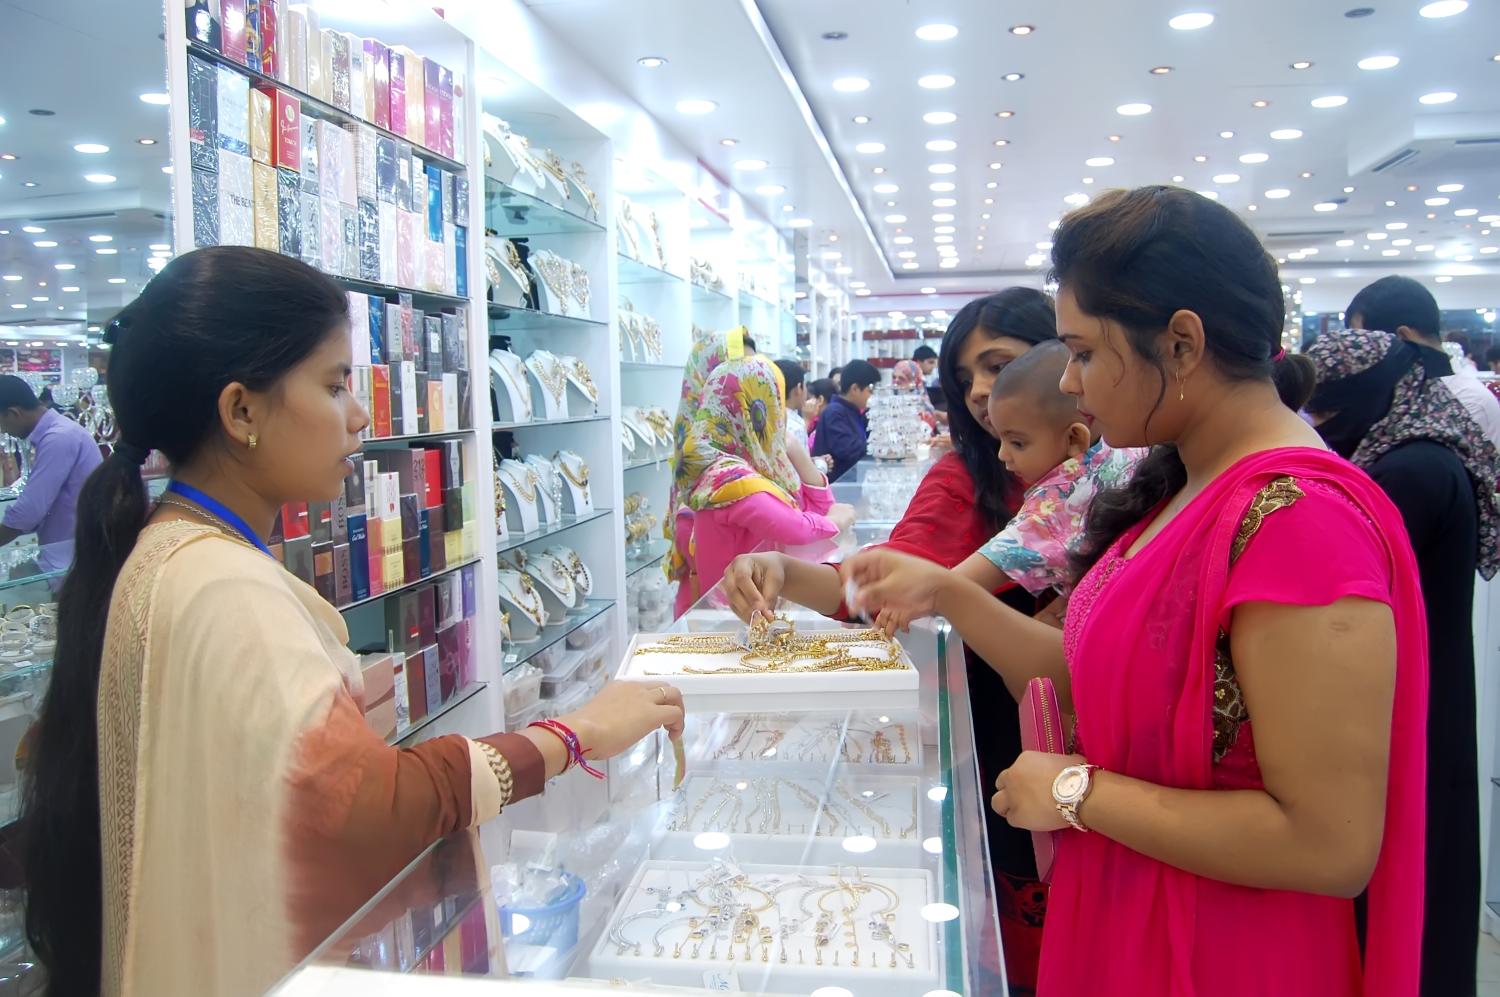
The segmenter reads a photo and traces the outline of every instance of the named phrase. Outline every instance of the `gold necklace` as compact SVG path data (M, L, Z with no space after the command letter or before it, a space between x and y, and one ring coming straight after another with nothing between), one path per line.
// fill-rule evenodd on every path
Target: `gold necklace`
M507 501L505 495L505 491L498 464L495 470L494 480L495 500L495 512L497 521L504 519L507 509Z
M534 503L537 498L537 486L539 481L534 470L524 464L520 465L526 470L526 476L518 481L515 473L504 467L503 463L497 468L497 472L503 475L503 480L510 485L525 502Z
M505 593L513 603L527 613L534 622L540 622L543 618L544 604L542 599L530 577L525 573L517 572L520 586L525 599L520 598L512 591L506 588Z
M556 583L553 587L557 590L561 597L568 600L573 599L573 580L571 574L563 563L553 555L549 554L542 555L549 561L552 568Z
M525 383L524 370L524 362L507 351L495 351L501 355L496 358L499 364L503 379L510 390L510 395L513 401L520 403L517 407L523 409L526 417L520 421L530 421L532 417L532 410L529 386ZM507 357L511 358L522 364L523 370L518 384L515 372L507 361Z
M591 401L597 401L598 395L598 390L592 379L591 372L583 360L573 356L572 366L575 379L582 382L585 393Z
M527 360L527 364L547 389L556 404L561 405L565 397L566 385L566 374L556 357L544 351L535 351ZM555 362L550 366L544 367L549 359Z
M572 285L572 268L570 264L550 251L542 251L531 255L530 260L538 272L542 280L566 308L566 299L574 296Z
M585 182L586 170L579 162L573 161L569 177L583 195L589 207L591 217L597 218L598 214L597 196L590 186Z
M554 460L568 481L580 490L586 502L590 501L589 494L589 471L586 461L576 455L559 452L554 456ZM573 457L579 461L580 471L575 473L569 465L568 457Z
M515 244L510 239L503 239L510 268L514 276L520 284L524 292L529 295L532 288L532 282Z
M565 261L569 263L571 270L571 293L585 316L589 312L591 299L590 278L588 272L580 265L575 262Z

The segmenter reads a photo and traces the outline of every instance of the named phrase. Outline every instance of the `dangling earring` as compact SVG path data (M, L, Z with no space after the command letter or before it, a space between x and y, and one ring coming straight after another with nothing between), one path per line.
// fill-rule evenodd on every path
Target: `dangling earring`
M1177 379L1179 383L1179 401L1181 402L1185 400L1185 381L1180 368L1177 374Z
M248 447L252 450L256 448L258 444L258 436L255 434L250 434L248 438Z

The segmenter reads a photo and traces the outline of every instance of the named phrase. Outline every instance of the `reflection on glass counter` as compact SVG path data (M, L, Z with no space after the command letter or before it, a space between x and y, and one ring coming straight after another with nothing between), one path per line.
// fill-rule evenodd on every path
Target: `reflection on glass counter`
M902 460L880 460L868 458L859 462L831 487L836 502L852 505L855 509L857 524L892 526L902 518L923 476L943 454L931 453L927 457Z
M888 705L848 707L837 691L815 698L792 695L765 707L703 710L689 696L681 786L670 745L659 735L612 762L602 785L571 773L553 781L543 796L515 806L480 829L435 844L308 958L281 986L280 994L372 993L365 970L424 974L420 981L380 986L380 992L437 992L443 975L483 976L526 985L566 979L583 990L623 979L647 993L657 988L808 994L833 985L864 995L1005 994L995 904L985 842L961 647L942 629L917 629L901 638L901 653L917 668L920 685L911 695L892 694ZM733 629L714 591L672 627L680 635ZM839 630L834 621L797 613L798 633Z

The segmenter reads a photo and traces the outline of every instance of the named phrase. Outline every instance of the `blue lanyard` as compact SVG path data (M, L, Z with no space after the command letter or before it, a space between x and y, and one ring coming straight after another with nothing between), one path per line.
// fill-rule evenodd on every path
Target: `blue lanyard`
M193 486L174 480L166 486L166 491L182 496L218 518L239 533L244 540L257 548L268 556L272 556L268 547L240 516L235 513L222 503Z

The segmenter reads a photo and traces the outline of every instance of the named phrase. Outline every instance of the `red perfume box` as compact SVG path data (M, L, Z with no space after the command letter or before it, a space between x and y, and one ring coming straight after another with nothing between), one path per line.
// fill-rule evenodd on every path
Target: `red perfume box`
M375 438L384 438L392 435L390 380L390 366L382 364L371 365L371 392L373 428Z
M300 172L301 166L301 119L300 100L291 92L265 84L258 84L256 88L268 97L271 105L270 142L270 163L274 166Z

